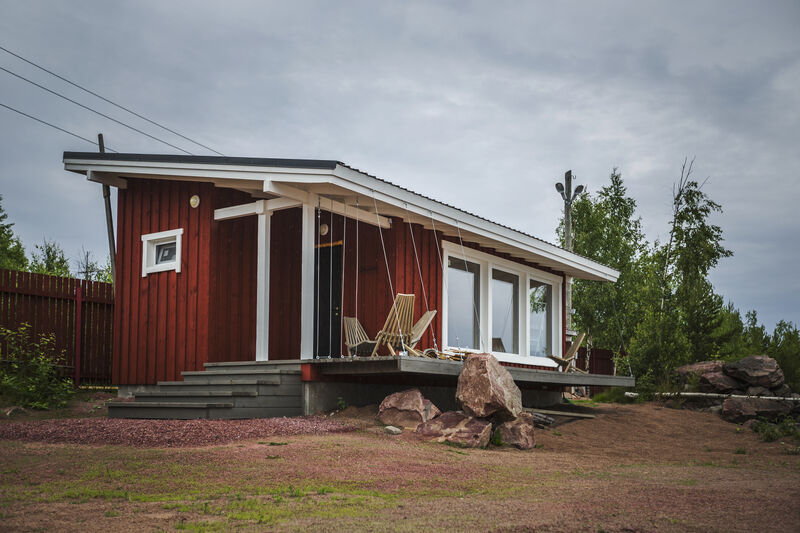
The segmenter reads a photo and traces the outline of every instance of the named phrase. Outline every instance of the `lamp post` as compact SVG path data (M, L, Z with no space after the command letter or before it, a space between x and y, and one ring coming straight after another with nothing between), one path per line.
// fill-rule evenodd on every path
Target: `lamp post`
M565 248L571 252L572 248L571 209L574 198L582 193L584 189L583 185L578 185L573 194L572 187L572 173L569 169L565 174L564 183L556 182L555 187L564 201L564 240ZM566 328L571 330L571 278L567 276L566 283Z

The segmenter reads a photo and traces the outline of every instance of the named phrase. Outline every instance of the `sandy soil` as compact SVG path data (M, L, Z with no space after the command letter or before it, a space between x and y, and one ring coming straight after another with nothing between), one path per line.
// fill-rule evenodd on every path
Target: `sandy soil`
M324 421L332 427L358 428L354 431L283 436L279 439L241 439L226 445L172 448L64 444L11 440L0 440L0 529L11 531L113 531L198 530L445 531L800 531L800 507L796 496L800 483L800 456L789 454L790 443L764 443L751 432L708 413L676 410L650 405L602 405L593 409L598 418L577 420L537 433L538 450L522 451L506 448L467 450L423 442L408 432L393 438L372 422L370 409L351 409Z

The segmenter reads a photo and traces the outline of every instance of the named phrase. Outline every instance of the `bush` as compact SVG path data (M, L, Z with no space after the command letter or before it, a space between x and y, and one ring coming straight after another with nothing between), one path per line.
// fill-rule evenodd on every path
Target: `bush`
M30 331L30 325L24 324L15 330L0 328L0 339L6 347L5 351L0 350L0 359L3 363L0 367L0 395L21 406L38 409L45 409L63 407L74 394L74 387L70 381L60 378L57 373L57 363L64 360L64 351L56 351L54 335L40 334L37 339Z
M600 403L630 403L635 400L625 397L626 388L618 387L614 387L593 396L592 401Z
M790 437L800 442L800 428L792 418L787 417L774 424L766 420L759 420L755 422L752 428L765 442L773 442L783 437Z

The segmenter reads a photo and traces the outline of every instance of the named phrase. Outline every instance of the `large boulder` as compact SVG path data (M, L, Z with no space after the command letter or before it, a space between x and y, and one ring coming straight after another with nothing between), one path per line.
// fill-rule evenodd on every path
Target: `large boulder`
M728 393L740 388L740 383L735 379L725 374L720 369L719 371L707 372L700 375L699 385L701 392L722 393Z
M686 383L692 375L693 376L700 377L706 374L717 372L722 372L723 365L723 361L705 361L678 367L675 371L679 381L682 383Z
M791 389L788 385L784 384L779 387L773 388L771 392L775 396L785 397L789 397L793 394Z
M441 411L416 388L388 395L380 405L377 417L384 425L403 427L411 429L415 429L421 424L440 415Z
M773 400L765 398L727 398L723 403L721 415L725 420L737 423L741 423L751 419L762 418L774 420L787 415L791 412L792 408L790 402L779 400Z
M746 396L773 396L770 390L766 388L758 386L749 386L745 392Z
M439 416L420 425L416 430L418 434L427 439L438 442L449 442L460 446L472 448L484 448L488 445L492 432L492 424L487 420L471 417L460 411L448 411Z
M456 398L460 403L465 413L471 416L482 418L492 416L502 421L512 420L518 416L522 409L522 401L520 389L515 384L509 372L501 366L495 357L487 353L468 355L458 379Z
M770 357L763 355L745 357L737 362L727 363L723 366L724 373L750 386L758 386L770 389L780 387L784 382L784 375L776 360Z
M507 444L522 449L533 449L535 446L535 437L534 433L535 419L533 415L523 411L516 419L502 423L496 429L503 444Z

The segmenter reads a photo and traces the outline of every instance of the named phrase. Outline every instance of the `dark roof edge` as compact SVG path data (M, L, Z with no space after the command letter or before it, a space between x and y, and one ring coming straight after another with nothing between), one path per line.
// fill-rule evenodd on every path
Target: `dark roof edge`
M260 158L193 155L159 154L111 153L89 152L79 152L65 151L62 159L79 159L103 161L104 160L140 162L199 164L226 165L260 166L271 167L326 169L333 170L340 162L332 160L297 159Z

